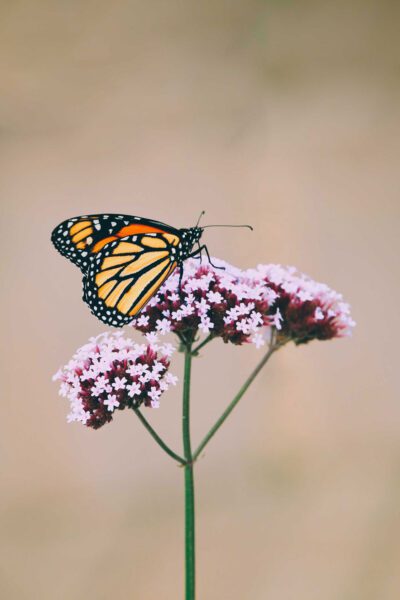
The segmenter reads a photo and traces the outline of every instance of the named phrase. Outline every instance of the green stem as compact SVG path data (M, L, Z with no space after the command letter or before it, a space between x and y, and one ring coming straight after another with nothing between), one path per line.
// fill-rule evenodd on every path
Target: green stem
M190 429L190 391L191 371L192 353L191 346L189 343L185 348L184 378L183 391L182 429L184 454L186 463L184 467L185 489L185 576L186 585L185 600L195 600L195 516L194 493L193 460L191 448Z
M211 334L209 334L197 347L193 348L192 352L192 356L194 356L198 354L199 350L203 348L206 345L213 339L213 335Z
M205 447L221 426L233 410L259 373L265 365L273 353L279 348L281 344L271 344L268 351L247 379L237 394L217 421L204 438L194 453L191 460L195 461L199 456Z
M133 410L139 419L150 434L160 447L170 456L175 460L179 462L180 464L185 465L186 463L185 459L178 455L171 449L167 445L156 432L149 423L138 408L133 408Z

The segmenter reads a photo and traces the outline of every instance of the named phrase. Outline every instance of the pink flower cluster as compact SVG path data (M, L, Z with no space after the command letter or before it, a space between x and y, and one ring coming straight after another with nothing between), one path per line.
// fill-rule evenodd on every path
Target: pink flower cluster
M350 334L355 322L351 319L349 305L343 302L342 296L324 284L318 283L302 274L298 274L294 268L277 265L260 265L255 269L242 271L218 259L212 259L214 264L223 266L224 270L213 267L210 263L199 264L196 259L188 259L184 265L184 272L180 295L178 290L179 274L178 270L169 278L136 319L132 321L132 326L144 333L164 334L172 332L191 340L200 332L238 345L251 341L258 347L264 344L271 327L275 329L281 342L292 340L298 345L316 339L325 340Z
M355 323L351 317L349 304L344 302L342 295L329 288L326 284L317 282L302 273L298 273L294 267L283 267L279 265L271 264L267 265L259 265L256 269L247 271L248 276L263 282L266 290L276 292L274 307L275 314L279 314L279 325L277 325L281 339L291 340L298 344L306 343L314 339L325 340L350 335Z
M89 427L96 429L111 421L115 410L122 410L126 408L137 408L143 404L148 407L158 407L161 394L177 382L177 378L168 372L170 355L175 351L171 344L158 345L154 344L137 344L123 336L122 332L101 334L79 349L66 366L60 369L52 379L61 381L60 395L69 398L71 410L68 416L68 421L78 421Z
M199 264L198 260L190 259L184 262L184 273L181 286L181 293L179 293L179 270L175 271L150 301L138 317L132 322L132 326L144 333L153 332L163 334L173 332L190 340L199 332L214 337L221 337L224 341L239 345L245 342L254 342L257 346L263 343L261 333L264 327L274 322L274 313L273 306L277 296L274 290L266 288L262 281L248 276L238 269L218 259L212 260L223 269L213 267L209 262Z
M181 292L179 294L179 270L175 271L132 323L133 327L145 334L147 344L136 344L120 332L100 335L78 350L70 362L55 375L54 379L61 381L60 394L69 398L71 406L68 421L78 421L95 429L112 420L114 411L142 406L158 407L161 394L178 379L168 372L169 360L175 348L170 344L159 344L158 336L173 332L186 342L194 340L199 333L239 345L248 342L263 346L273 330L278 343L292 341L296 344L306 343L314 339L324 340L349 335L355 324L350 315L350 309L341 296L326 285L316 282L292 268L269 264L243 271L217 259L212 261L225 269L214 268L209 262L200 265L194 258L185 261Z

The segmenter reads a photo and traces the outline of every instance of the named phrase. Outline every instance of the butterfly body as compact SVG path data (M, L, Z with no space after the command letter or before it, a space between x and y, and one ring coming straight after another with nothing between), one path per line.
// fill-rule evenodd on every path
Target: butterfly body
M83 299L89 306L94 315L107 324L120 327L130 322L154 295L162 284L178 266L182 277L183 262L189 257L200 253L205 247L200 247L199 241L204 230L200 227L177 229L157 221L128 215L108 214L106 215L89 215L72 218L63 222L54 229L51 238L57 250L81 269L83 276ZM193 252L193 246L198 243L198 249Z

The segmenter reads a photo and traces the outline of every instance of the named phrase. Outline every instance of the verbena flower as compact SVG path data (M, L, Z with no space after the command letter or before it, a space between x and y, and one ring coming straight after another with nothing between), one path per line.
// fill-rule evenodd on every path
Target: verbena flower
M251 341L258 346L264 343L261 333L262 329L274 321L274 303L278 294L273 290L266 288L262 281L248 276L240 270L218 259L213 259L213 263L225 269L215 268L208 262L201 264L196 259L190 259L184 262L184 272L181 287L181 293L179 293L179 269L166 281L137 318L132 322L132 326L144 333L156 333L164 334L172 332L191 340L199 333L222 338L224 341L239 345Z
M318 283L302 273L298 273L294 267L283 267L279 265L269 264L267 265L260 265L255 269L247 271L248 276L257 281L262 281L265 287L265 293L268 298L271 291L276 292L276 297L273 307L276 328L281 339L291 340L298 344L306 343L314 339L325 340L350 335L355 324L350 314L350 306L343 301L343 296L322 283Z
M93 338L78 350L68 364L59 370L52 379L61 381L60 395L69 398L71 410L67 418L69 422L77 421L96 429L111 421L116 410L122 410L126 408L137 408L143 404L147 407L158 407L161 394L172 384L176 384L177 379L167 371L170 363L169 359L174 349L171 344L158 345L154 343L146 344L137 344L125 337L121 331L114 333L105 333Z
M179 290L179 273L177 269L145 307L140 316L132 321L132 326L138 330L149 335L173 332L186 339L194 339L199 332L238 345L251 341L258 347L265 345L265 340L271 329L276 330L280 342L293 341L297 344L305 343L314 339L325 340L350 334L352 328L355 324L351 318L349 305L344 302L342 296L325 285L314 281L293 268L270 264L243 271L215 258L212 262L226 270L215 268L208 262L201 264L195 259L185 261L180 295Z

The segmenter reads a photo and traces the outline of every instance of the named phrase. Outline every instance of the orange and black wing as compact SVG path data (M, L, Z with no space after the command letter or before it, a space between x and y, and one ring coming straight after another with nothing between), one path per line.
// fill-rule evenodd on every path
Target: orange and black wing
M147 303L173 271L177 265L175 254L180 241L179 235L167 232L146 232L126 236L109 242L91 258L89 267L83 280L84 287L83 294L83 299L89 306L94 315L107 324L120 327L130 322Z
M91 257L99 252L108 244L130 235L149 233L164 233L179 236L179 231L161 222L134 216L119 214L101 214L99 215L86 215L71 218L63 222L54 229L51 238L54 245L59 252L80 268L82 272L86 273L91 262Z

